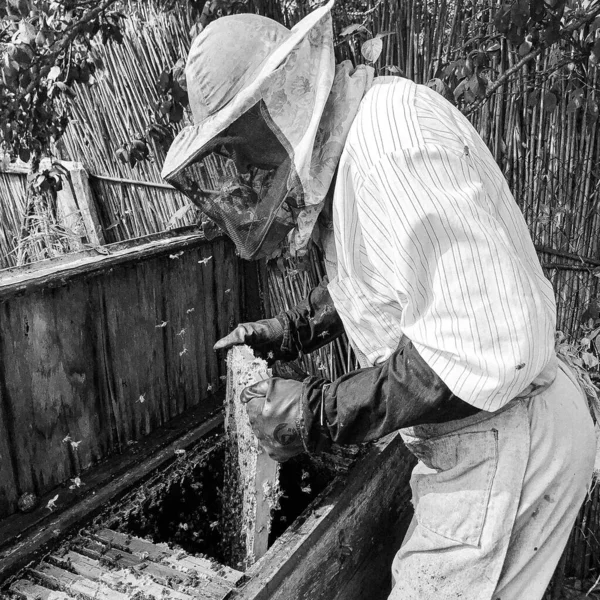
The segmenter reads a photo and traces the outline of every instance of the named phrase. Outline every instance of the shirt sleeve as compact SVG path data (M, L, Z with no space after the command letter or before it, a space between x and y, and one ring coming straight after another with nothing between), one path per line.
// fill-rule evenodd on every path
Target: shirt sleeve
M522 215L516 206L504 206L499 200L500 190L489 189L466 150L464 154L438 146L424 146L387 153L373 166L356 195L357 206L365 248L371 262L381 264L396 299L402 307L401 329L423 359L457 397L483 410L496 410L527 388L554 356L555 305L551 286L543 274Z

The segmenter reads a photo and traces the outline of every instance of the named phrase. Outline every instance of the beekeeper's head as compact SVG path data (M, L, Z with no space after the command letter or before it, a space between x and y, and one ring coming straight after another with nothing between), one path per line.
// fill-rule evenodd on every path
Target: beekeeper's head
M324 160L315 165L314 147L323 143L322 119L332 87L335 71L330 3L310 14L291 30L270 19L250 14L222 17L207 26L193 42L186 65L186 80L194 124L183 129L170 148L162 172L163 177L185 193L234 241L241 256L250 259L268 255L294 230L291 235L298 251L305 247L321 207L336 165L331 166L329 177L322 177Z

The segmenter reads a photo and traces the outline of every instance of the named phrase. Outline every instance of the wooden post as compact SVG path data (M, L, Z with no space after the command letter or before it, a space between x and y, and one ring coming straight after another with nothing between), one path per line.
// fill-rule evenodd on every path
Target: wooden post
M57 193L57 202L63 216L65 224L68 228L86 238L88 243L94 245L100 245L105 243L104 236L97 211L87 172L81 163L75 162L61 162L62 166L69 170L62 190Z
M240 490L237 491L242 497L241 527L246 540L246 564L250 565L266 553L271 522L271 507L278 497L278 463L270 458L261 448L251 428L245 407L240 400L240 394L245 387L271 376L264 360L255 358L251 349L246 346L235 346L228 353L228 368L227 391L225 403L226 412L225 425L228 438L237 445Z
M86 239L88 244L97 245L105 244L105 240L94 198L89 182L87 171L80 162L66 161L58 161L61 166L68 171L68 176L64 177L63 188L57 194L58 209L63 223L67 229ZM19 162L15 164L2 165L2 171L7 173L30 174L30 167L25 163ZM51 159L43 159L40 164L40 170L50 169L52 165ZM81 244L71 250L81 249Z

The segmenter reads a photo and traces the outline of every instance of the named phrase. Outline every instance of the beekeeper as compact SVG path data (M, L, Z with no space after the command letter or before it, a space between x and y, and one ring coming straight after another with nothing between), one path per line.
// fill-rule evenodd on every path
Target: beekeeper
M186 77L194 124L181 131L168 153L162 176L189 196L234 242L243 259L267 257L283 244L301 255L312 238L323 246L329 276L301 305L272 319L242 324L214 346L218 349L246 342L264 355L285 360L320 347L345 331L364 367L332 381L309 376L302 382L275 377L246 389L243 396L256 434L272 457L282 461L301 452L315 452L331 443L357 443L375 439L398 429L411 452L419 459L411 480L416 516L392 566L392 599L534 600L542 597L561 554L590 481L595 451L594 430L580 386L554 353L555 305L552 287L543 274L523 218L492 155L469 122L435 91L399 77L372 78L372 68L334 64L331 3L312 12L291 30L267 18L246 14L219 18L194 40L187 62Z

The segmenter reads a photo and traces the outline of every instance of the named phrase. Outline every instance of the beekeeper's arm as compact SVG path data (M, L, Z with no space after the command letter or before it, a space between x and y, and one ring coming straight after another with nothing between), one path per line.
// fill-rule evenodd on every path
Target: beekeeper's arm
M245 389L242 394L242 401L246 402L251 424L261 443L273 459L283 461L303 451L318 452L325 450L332 444L356 444L374 440L399 429L424 423L443 422L463 418L479 410L457 398L420 356L409 341L400 347L382 365L353 371L331 382L321 378L309 377L302 382L275 377L260 382Z
M217 342L214 347L215 350L226 349L239 344L247 344L262 358L276 360L293 360L297 358L300 351L306 354L315 351L340 336L344 330L341 320L334 306L327 288L328 281L325 277L319 285L310 292L307 298L288 311L284 311L272 318L238 325L231 333Z

